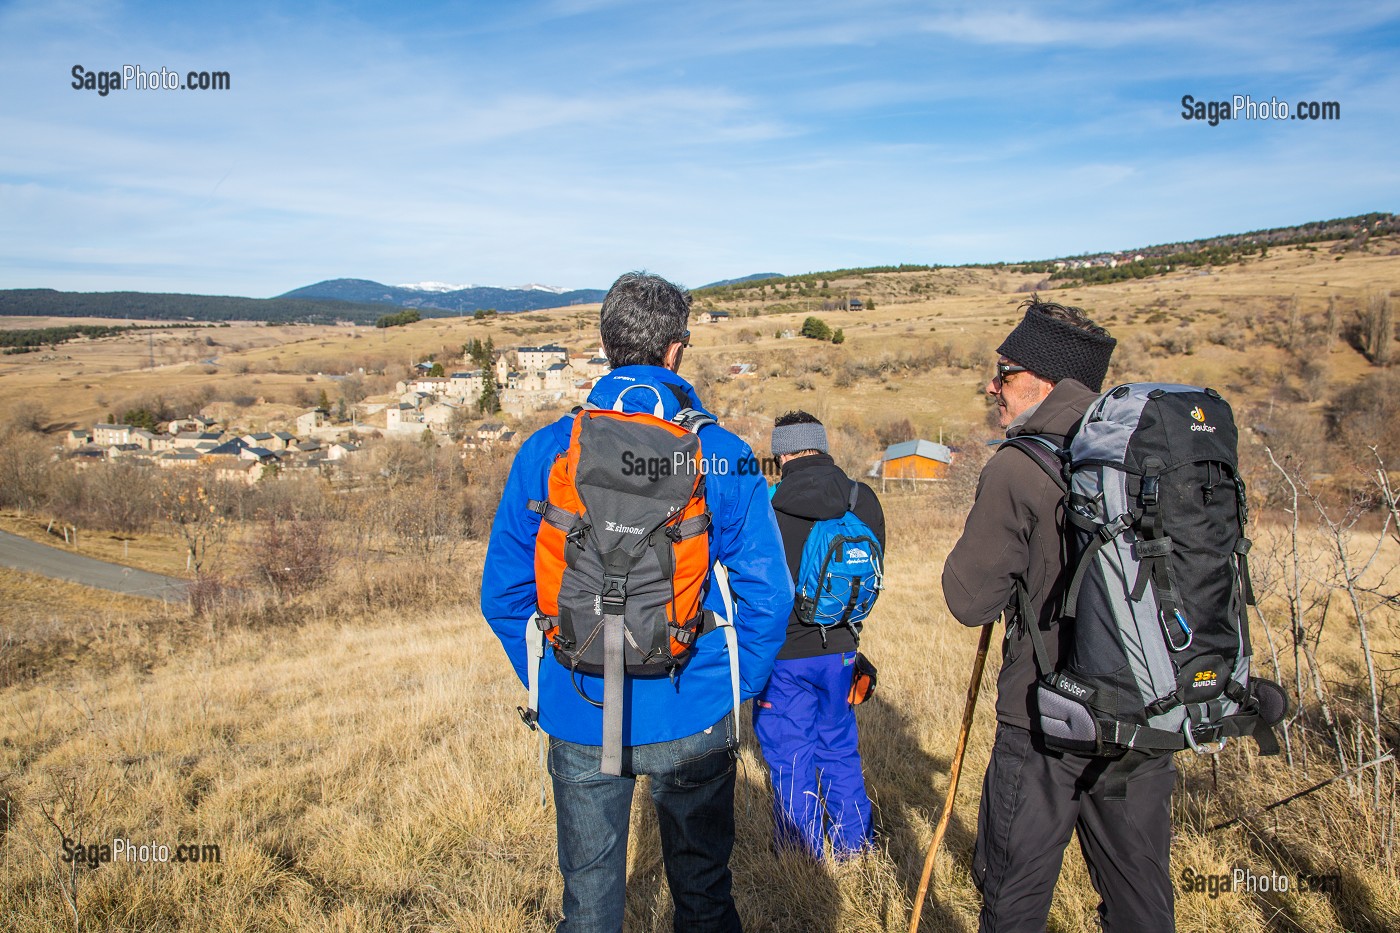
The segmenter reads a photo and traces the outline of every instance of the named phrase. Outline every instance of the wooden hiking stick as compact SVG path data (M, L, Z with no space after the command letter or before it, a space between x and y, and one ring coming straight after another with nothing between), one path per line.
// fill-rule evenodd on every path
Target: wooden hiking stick
M994 624L983 625L968 687L961 728L950 772L949 787L943 811L928 849L909 927L909 933L917 933L923 906L926 897L937 848L947 830L952 813L968 736L972 722Z

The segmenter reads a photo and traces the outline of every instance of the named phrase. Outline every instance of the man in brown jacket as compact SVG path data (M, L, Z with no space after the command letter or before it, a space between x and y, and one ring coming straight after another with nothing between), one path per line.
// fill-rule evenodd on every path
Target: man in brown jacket
M1039 672L1029 636L1009 609L1017 579L1024 582L1053 666L1071 642L1068 625L1059 625L1057 610L1067 580L1062 553L1063 508L1060 488L1027 452L1009 447L997 451L984 467L964 532L944 565L942 584L951 613L968 627L993 624L1006 612L1008 624L997 696L997 731L980 804L972 878L984 897L979 926L982 933L1044 930L1065 847L1076 827L1092 880L1101 897L1099 912L1104 931L1173 931L1173 894L1169 875L1170 799L1176 775L1169 755L1151 760L1126 775L1126 799L1110 799L1104 774L1111 760L1050 751L1040 737L1034 695ZM1080 310L1033 298L1024 303L1025 317L998 349L997 373L987 385L1007 437L1034 435L1062 448L1101 389L1115 341Z

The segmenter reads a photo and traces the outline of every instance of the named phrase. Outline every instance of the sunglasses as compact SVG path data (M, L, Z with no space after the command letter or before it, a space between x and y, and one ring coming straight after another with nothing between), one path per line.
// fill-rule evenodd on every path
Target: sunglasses
M1028 368L1010 363L1000 362L996 363L996 381L1005 382L1008 376L1018 373L1029 371Z
M691 345L691 332L687 329L682 335L679 342L682 348L689 348Z

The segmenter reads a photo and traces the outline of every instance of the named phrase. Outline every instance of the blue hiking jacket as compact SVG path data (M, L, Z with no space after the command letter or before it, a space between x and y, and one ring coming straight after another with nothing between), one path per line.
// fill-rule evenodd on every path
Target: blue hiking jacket
M749 445L717 424L700 429L702 452L709 465L705 494L713 521L710 536L710 557L727 567L734 599L740 663L741 698L751 698L766 685L776 654L783 645L793 600L793 586L765 483ZM527 508L528 501L546 499L549 472L557 456L567 450L573 418L567 415L527 438L514 460L493 524L483 572L481 607L523 685L527 676L526 628L536 607L533 555L540 516ZM699 639L697 651L673 683L668 677L628 677L625 681L623 744L636 746L690 736L718 722L732 707L729 663L723 631L712 630ZM568 671L547 648L540 666L539 723L548 735L580 744L601 745L602 712L579 696ZM622 391L637 384L656 386L668 419L683 407L666 384L677 386L690 398L690 407L704 411L690 384L667 369L648 365L617 368L597 382L587 401L596 406L609 409ZM658 393L640 388L624 396L625 411L652 411ZM604 693L602 677L576 674L577 685L587 696L600 701ZM703 606L722 615L723 603L712 572Z

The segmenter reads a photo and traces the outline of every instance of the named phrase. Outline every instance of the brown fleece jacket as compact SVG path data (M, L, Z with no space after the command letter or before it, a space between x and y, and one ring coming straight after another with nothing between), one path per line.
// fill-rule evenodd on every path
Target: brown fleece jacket
M1053 665L1069 645L1068 628L1057 625L1056 612L1065 582L1062 572L1061 529L1063 521L1060 489L1028 454L1015 448L1002 448L991 457L980 476L974 504L966 520L964 531L944 565L941 584L952 615L968 627L995 623L1013 600L1015 579L1024 580ZM1003 662L998 681L997 721L1029 729L1039 720L1034 701L1037 668L1030 638L1018 628L1009 628L1003 647ZM1098 395L1075 380L1062 380L1021 425L1009 429L1010 436L1041 435L1060 445Z

